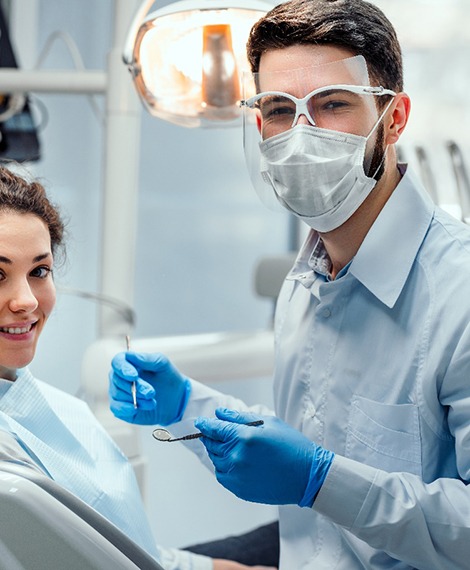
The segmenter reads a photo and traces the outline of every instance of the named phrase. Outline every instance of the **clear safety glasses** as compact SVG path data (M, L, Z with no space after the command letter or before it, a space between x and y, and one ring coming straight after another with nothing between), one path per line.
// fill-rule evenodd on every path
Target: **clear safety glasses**
M370 121L363 120L370 115L373 108L376 112L375 105L371 106L373 97L396 96L395 92L380 86L350 85L338 84L340 85L327 85L316 89L301 98L281 91L265 91L239 103L242 107L250 110L256 114L258 126L262 139L264 140L286 131L297 124L302 116L312 125L320 128L365 136L370 126Z

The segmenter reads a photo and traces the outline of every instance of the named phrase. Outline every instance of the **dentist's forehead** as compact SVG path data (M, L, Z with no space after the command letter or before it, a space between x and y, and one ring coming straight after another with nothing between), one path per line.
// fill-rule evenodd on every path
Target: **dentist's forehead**
M369 80L366 61L362 56L355 56L348 50L336 46L316 45L308 44L306 45L297 45L266 52L261 58L258 79L258 84L260 91L284 91L300 97L313 90L328 85L342 84L357 85L369 85Z

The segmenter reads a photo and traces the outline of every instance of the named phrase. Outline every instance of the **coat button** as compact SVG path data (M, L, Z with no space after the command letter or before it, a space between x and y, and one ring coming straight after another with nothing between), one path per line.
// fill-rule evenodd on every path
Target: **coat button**
M316 409L314 405L311 403L309 403L307 407L307 414L312 418L314 418L316 413Z

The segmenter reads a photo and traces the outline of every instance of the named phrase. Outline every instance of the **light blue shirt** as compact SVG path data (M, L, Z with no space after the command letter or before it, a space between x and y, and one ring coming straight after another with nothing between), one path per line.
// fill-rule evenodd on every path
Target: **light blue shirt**
M276 414L314 441L337 454L312 509L289 506L280 507L281 570L337 570L390 569L461 570L470 566L470 417L470 229L435 206L419 183L408 170L374 223L351 263L332 281L326 277L328 266L313 255L319 236L312 230L283 286L278 303L275 326L276 353L274 388ZM196 382L185 417L218 404L248 409L243 403L210 391Z
M0 429L14 434L24 450L41 469L58 483L88 504L119 528L134 541L157 559L166 570L210 570L213 562L208 558L171 548L158 548L152 533L132 466L84 402L33 377L28 369L21 369L15 382L0 380Z
M316 442L338 454L311 511L281 507L281 532L287 537L282 548L282 568L383 569L387 568L460 569L468 567L470 556L470 491L466 485L470 479L470 229L436 207L408 171L383 209L347 270L330 283L312 269L310 257L318 238L312 231L285 283L279 301L276 322L276 364L275 393L276 411L281 417Z

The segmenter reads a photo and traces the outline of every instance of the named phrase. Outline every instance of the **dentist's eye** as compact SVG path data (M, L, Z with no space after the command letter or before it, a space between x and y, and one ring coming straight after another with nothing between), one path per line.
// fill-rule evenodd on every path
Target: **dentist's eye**
M328 110L334 110L350 106L348 102L336 100L331 100L333 101L330 101L324 105L324 108Z
M270 96L260 100L259 105L262 117L265 120L280 118L283 119L287 117L288 118L295 116L296 110L296 106L294 102L287 97L277 96L274 97Z

